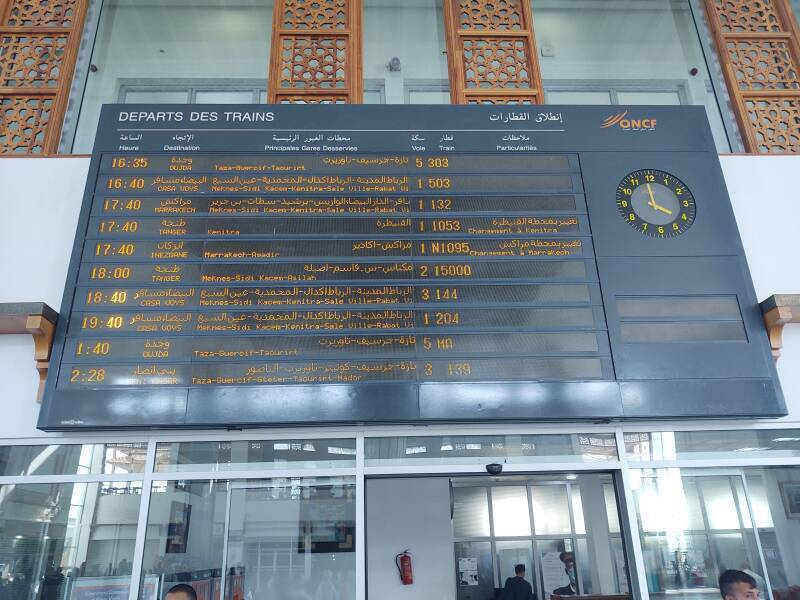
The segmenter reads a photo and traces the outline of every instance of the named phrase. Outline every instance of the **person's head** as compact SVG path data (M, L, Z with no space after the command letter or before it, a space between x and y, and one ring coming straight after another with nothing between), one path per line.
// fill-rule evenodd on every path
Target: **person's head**
M526 568L524 564L519 564L515 565L514 570L516 575L522 577L525 575Z
M742 571L730 569L721 574L718 581L721 595L724 600L758 600L758 590L756 581L752 576Z
M575 557L573 552L561 552L559 557L564 566L564 570L568 577L571 587L576 587L577 585L576 580Z
M197 600L197 596L196 592L192 586L188 584L181 583L171 587L165 596L163 600Z

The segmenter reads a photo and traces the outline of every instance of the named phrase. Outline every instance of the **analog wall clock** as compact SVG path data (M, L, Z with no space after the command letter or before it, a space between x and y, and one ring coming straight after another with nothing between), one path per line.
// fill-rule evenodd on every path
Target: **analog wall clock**
M657 238L669 238L681 235L693 224L696 213L695 199L686 185L676 177L664 171L652 169L641 169L626 175L619 184L616 193L616 202L620 214L631 226L642 234Z

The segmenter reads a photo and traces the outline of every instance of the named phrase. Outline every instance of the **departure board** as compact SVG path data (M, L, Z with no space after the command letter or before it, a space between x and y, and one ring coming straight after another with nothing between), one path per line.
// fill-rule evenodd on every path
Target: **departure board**
M647 417L780 415L785 410L713 142L702 109L662 107L609 110L603 107L383 106L167 106L108 105L101 114L39 425L44 429L261 425L314 423L643 418Z

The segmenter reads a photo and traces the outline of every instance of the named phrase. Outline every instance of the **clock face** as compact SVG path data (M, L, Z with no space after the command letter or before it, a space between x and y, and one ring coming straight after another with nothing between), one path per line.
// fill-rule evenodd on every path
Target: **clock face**
M664 238L675 237L685 232L692 224L695 218L696 210L695 200L686 185L674 176L663 171L651 169L642 169L626 175L618 186L616 194L616 203L621 216L633 227L640 232L651 237Z

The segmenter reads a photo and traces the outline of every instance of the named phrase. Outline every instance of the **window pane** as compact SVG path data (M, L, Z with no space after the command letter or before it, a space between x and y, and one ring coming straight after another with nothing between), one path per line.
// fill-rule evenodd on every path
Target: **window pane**
M177 103L182 104L188 102L188 90L163 91L155 90L129 90L123 92L120 97L120 101L126 103L150 103L154 104L161 103Z
M365 95L365 103L377 103L381 101L388 104L419 103L450 103L449 90L443 21L442 0L418 0L414 2L398 2L394 0L363 0L363 76L373 84L376 80L384 82L382 99L376 94ZM421 79L437 84L442 92L425 94L424 99L416 94L405 94L408 81Z
M363 102L365 104L384 104L385 102L383 88L378 89L364 89Z
M120 93L126 86L133 90L151 88L145 92L128 92L121 101L128 102L187 102L189 85L175 88L176 80L201 79L206 85L213 80L252 79L263 81L268 70L272 23L272 0L246 0L232 5L222 0L210 0L200 3L183 2L143 3L136 0L104 0L91 58L92 68L88 72L84 95L74 103L80 107L73 152L87 152L91 150L101 104L120 101Z
M496 545L498 576L498 580L500 587L504 586L507 579L515 576L515 566L522 563L525 567L525 572L524 579L531 583L534 579L534 572L532 562L532 549L530 540L523 541L497 541Z
M657 476L636 479L636 498L641 530L645 532L660 532L672 530L703 530L705 527L695 478L681 478L679 469L659 470Z
M581 588L581 594L595 594L599 589L594 580L591 565L595 563L596 559L591 550L586 538L576 538L576 561L580 566L580 571L579 575L580 579L579 585ZM608 571L605 575L612 575Z
M618 512L615 492L613 484L603 484L603 490L606 512L608 523L610 533L620 533L619 513Z
M490 535L487 489L483 487L453 487L453 533L455 537L485 537Z
M779 458L800 456L800 429L752 429L729 431L694 431L631 433L624 434L626 451L631 460L645 461L653 460L698 459L742 457L740 458L774 457Z
M0 476L45 475L103 474L140 473L144 471L147 451L147 443L129 443L81 445L0 446Z
M617 95L619 104L663 105L682 105L681 98L677 91L652 92L644 91L619 91Z
M761 564L753 530L743 525L753 519L741 520L737 510L735 490L742 481L741 471L731 471L731 475L705 472L701 470L658 469L643 471L631 471L631 481L640 520L643 525L642 540L648 585L651 594L664 593L685 598L719 598L717 579L722 572L728 569L748 571L757 581L763 581ZM662 512L660 519L647 514ZM762 592L766 590L765 585L760 585Z
M450 93L446 90L408 90L409 104L450 104Z
M577 578L576 558L572 538L553 540L537 540L538 556L545 598L550 598L550 594L567 595L577 595L583 593Z
M253 103L254 91L202 91L198 90L195 95L195 103L200 104L237 104L235 103L246 104Z
M156 454L156 472L226 471L233 470L268 469L282 469L289 465L295 468L355 467L355 439L292 439L290 440L226 441L158 443Z
M723 478L702 478L702 492L710 529L714 530L727 529L739 529L740 523L737 508L733 496L730 479L724 476Z
M603 105L611 104L611 100L610 93L606 91L564 91L548 90L546 93L546 101L550 104L570 104Z
M718 150L729 151L730 147L722 125L719 108L713 98L709 72L688 0L622 0L614 3L578 0L532 0L533 13L542 74L548 102L554 102L548 90L583 87L587 89L606 88L617 91L617 104L674 104L676 99L688 104L706 106Z
M352 599L354 564L354 532L355 492L352 478L307 480L302 478L276 480L244 481L157 481L153 483L142 571L162 578L165 591L177 583L189 583L206 598L219 597L226 535L226 510L229 509L229 527L226 587L241 590L232 597L287 597L286 588L299 589L313 588L311 593L329 593L332 584L341 600ZM339 564L343 570L332 571ZM301 576L311 574L306 580Z
M562 534L572 532L570 521L567 497L567 486L557 484L555 485L537 485L531 486L534 526L537 535Z
M774 599L779 600L791 600L796 596L800 578L800 497L800 467L745 468L746 483L754 515L753 519L758 527L758 535Z
M455 542L455 560L457 572L457 600L475 600L485 598L491 598L494 590L494 572L490 542Z
M492 488L492 513L495 536L527 536L531 535L527 490L525 486L500 486Z
M366 466L380 466L410 464L474 464L476 458L480 458L486 464L491 462L510 463L547 462L589 462L617 460L615 434L599 433L595 434L451 436L366 438L365 443Z
M583 506L580 488L576 485L572 485L570 489L573 516L575 533L581 535L586 533Z
M241 598L304 598L350 600L355 599L355 478L330 479L320 478L313 480L297 479L248 484L243 488L235 487L231 490L226 572L240 576Z
M764 476L757 471L754 473L748 469L746 478L749 494L750 504L756 524L759 529L766 529L773 528L774 524L770 510L770 500L767 496Z
M141 482L109 483L15 484L0 486L0 560L5 596L11 600L55 600L61 598L86 599L90 597L128 597L141 493ZM145 598L154 599L156 590L152 577L145 580Z
M680 535L674 536L642 535L642 544L646 567L648 586L651 594L669 593L670 597L693 598L699 596L706 600L719 597L719 592L714 587L720 573L715 570L706 535ZM684 594L675 593L684 590L688 592ZM694 594L694 590L707 593Z

